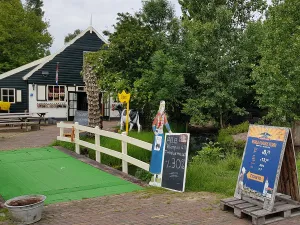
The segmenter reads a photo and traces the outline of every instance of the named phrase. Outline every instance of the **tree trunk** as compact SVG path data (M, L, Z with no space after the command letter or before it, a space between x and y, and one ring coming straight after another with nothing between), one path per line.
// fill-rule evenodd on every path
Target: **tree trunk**
M99 88L97 84L97 79L96 75L93 70L91 65L90 64L85 62L84 64L83 73L83 79L85 83L87 96L88 104L88 123L89 127L94 127L99 126L102 130L102 122L100 109L99 100Z
M223 119L222 110L220 110L220 125L222 129L224 128L223 123Z

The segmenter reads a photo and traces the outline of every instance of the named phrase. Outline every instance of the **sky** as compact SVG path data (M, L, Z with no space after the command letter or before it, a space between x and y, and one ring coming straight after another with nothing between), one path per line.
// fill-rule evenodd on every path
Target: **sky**
M53 36L54 40L50 50L52 54L60 50L64 45L64 37L69 33L73 33L77 29L85 30L90 24L91 14L92 16L92 25L101 35L104 30L113 30L112 25L116 23L117 12L125 12L134 13L140 9L142 4L140 0L44 0L45 20L50 22L49 32ZM180 6L178 0L170 0L174 6L178 17L181 13Z

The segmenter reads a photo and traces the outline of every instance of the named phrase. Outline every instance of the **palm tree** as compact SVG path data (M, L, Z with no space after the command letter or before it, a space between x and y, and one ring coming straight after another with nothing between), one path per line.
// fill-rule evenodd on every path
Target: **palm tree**
M100 110L99 99L99 88L97 84L97 78L95 73L90 63L84 62L83 69L83 79L85 83L87 96L88 104L88 126L90 127L94 127L99 126L102 130L102 118Z

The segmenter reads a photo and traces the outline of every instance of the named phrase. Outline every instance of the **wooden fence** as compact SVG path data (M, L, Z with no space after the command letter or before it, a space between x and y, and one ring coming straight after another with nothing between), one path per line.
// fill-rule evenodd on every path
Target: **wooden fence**
M103 130L101 130L98 126L94 128L89 127L80 125L76 122L75 124L72 124L61 122L56 125L60 128L60 134L57 138L57 140L66 142L75 143L75 150L77 154L80 154L80 145L96 151L96 161L101 163L101 153L106 154L118 158L122 160L122 171L128 174L128 163L132 164L149 172L149 164L132 157L127 154L127 144L135 145L146 150L151 151L152 149L152 144L127 136L125 132L121 134L116 133ZM100 142L100 136L103 136L121 141L122 151L120 152L103 147ZM91 133L95 135L95 144L90 143L82 140L80 140L80 132L86 132ZM74 129L74 138L65 137L65 129Z

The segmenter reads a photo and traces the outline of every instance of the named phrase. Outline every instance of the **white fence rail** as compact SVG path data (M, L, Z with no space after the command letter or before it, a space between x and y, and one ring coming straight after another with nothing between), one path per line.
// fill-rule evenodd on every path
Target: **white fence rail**
M101 163L101 153L109 155L118 158L122 160L122 170L124 173L128 173L128 163L132 164L149 172L149 164L132 157L127 154L127 143L137 146L146 150L151 151L153 146L149 143L133 138L127 136L125 132L121 134L116 133L102 130L98 126L94 128L79 125L77 122L74 124L70 124L61 122L56 125L60 128L60 134L57 138L57 140L66 142L75 143L75 150L77 154L80 154L80 145L96 151L96 161ZM115 151L101 146L100 136L103 136L121 141L122 152ZM80 132L87 132L95 134L95 144L90 143L82 140L80 140ZM65 129L74 129L74 138L68 137L65 136Z

